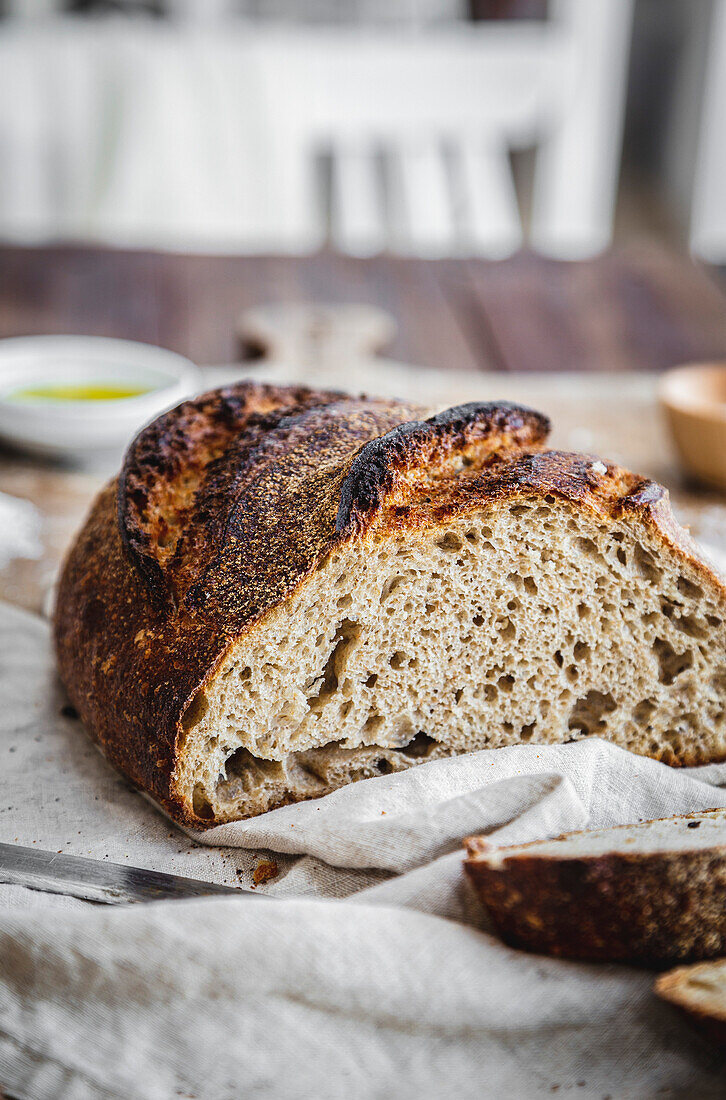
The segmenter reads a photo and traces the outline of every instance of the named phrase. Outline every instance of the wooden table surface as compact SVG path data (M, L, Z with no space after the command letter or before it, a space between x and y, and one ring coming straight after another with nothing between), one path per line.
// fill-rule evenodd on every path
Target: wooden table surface
M562 263L523 253L501 262L465 260L430 261L385 257L358 259L325 253L308 258L205 257L81 248L0 248L0 337L34 333L83 333L131 338L169 347L201 364L228 363L239 357L234 325L240 311L262 304L284 302L361 302L382 307L394 316L399 332L387 352L395 359L441 369L513 371L589 370L659 370L690 359L726 358L726 297L716 278L688 259L645 240L586 262Z
M324 254L308 258L241 258L184 256L79 248L30 249L0 248L0 337L36 333L96 334L144 340L183 352L200 364L230 363L239 358L238 319L241 311L267 303L361 302L382 307L394 317L399 329L385 352L392 359L438 370L412 370L346 353L325 362L278 365L251 361L236 368L249 374L414 397L441 407L466 400L508 398L543 408L553 417L555 445L602 454L664 482L671 488L680 517L693 525L694 533L726 549L726 499L696 490L683 481L655 403L656 371L686 360L726 359L726 298L716 275L658 246L644 243L582 263L560 263L525 254L500 262L458 260L429 262L385 257L363 260ZM100 484L114 471L109 466L62 467L0 450L0 493L30 500L38 510L42 533L37 557L0 562L0 597L37 612L44 605L62 553Z

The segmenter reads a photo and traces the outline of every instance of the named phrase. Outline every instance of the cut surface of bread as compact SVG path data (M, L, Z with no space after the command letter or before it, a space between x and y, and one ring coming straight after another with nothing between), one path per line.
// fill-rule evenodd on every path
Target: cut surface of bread
M329 792L349 782L401 770L439 756L524 742L554 743L595 735L675 765L726 759L726 590L672 516L665 489L598 458L545 450L548 422L541 414L504 404L467 405L433 416L406 403L243 384L187 402L146 428L128 451L120 479L101 494L68 557L59 588L55 635L61 675L85 725L115 763L179 821L202 828Z
M655 985L656 994L686 1013L695 1026L710 1038L721 1044L726 1044L726 958L678 968L659 977Z
M637 962L657 966L690 959L707 958L726 952L726 811L721 809L599 830L574 832L549 840L499 847L485 837L468 837L465 870L503 938L512 945L542 953L578 959Z

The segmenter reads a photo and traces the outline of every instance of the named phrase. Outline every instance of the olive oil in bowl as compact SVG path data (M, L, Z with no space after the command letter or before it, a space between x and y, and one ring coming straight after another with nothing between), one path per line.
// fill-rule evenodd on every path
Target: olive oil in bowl
M50 458L78 459L82 455L118 454L143 425L200 389L199 372L189 360L166 349L113 338L76 336L11 337L0 341L0 440L17 448Z
M76 384L38 384L20 388L9 393L7 399L14 402L84 402L111 401L136 397L152 392L152 387L107 382Z

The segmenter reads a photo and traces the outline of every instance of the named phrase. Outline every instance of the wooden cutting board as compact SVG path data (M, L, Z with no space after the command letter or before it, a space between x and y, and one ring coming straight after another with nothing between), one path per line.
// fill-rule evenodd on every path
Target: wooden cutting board
M418 368L378 357L376 351L390 340L394 322L383 312L367 307L349 306L332 308L278 307L254 310L240 321L240 340L260 356L252 362L228 368L207 368L209 388L243 377L282 382L293 382L400 397L439 407L475 400L507 399L527 404L546 412L553 420L552 445L564 449L590 452L619 462L669 486L677 515L700 538L726 555L726 497L685 484L656 402L657 377L650 373L514 374L461 372ZM120 456L70 466L0 451L0 493L31 502L36 510L35 557L6 557L2 552L4 537L0 532L0 598L36 612L45 610L61 557L99 488L114 474ZM0 517L4 498L0 495Z

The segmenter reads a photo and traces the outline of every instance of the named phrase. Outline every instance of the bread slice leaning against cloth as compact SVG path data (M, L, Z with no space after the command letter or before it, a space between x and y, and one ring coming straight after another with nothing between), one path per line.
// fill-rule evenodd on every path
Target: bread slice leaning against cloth
M655 991L658 996L679 1008L704 1035L726 1048L726 958L677 968L659 977L655 985Z
M128 450L120 476L101 493L67 558L59 586L55 631L60 673L86 727L113 762L178 820L194 828L239 819L440 756L524 742L562 742L594 734L675 765L726 759L726 590L673 519L665 489L595 458L545 449L549 423L541 413L501 403L464 405L435 415L406 403L244 383L182 404L144 429Z
M483 837L468 837L465 870L503 939L514 946L546 954L581 960L634 962L658 967L682 961L712 957L726 952L726 811L720 809L601 830L574 832L553 839L520 845L498 847Z

